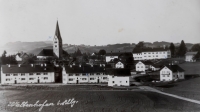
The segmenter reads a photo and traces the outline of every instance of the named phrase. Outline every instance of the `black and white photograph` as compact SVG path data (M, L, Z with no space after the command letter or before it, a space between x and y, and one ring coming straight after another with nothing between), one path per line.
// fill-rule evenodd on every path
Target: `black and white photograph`
M200 112L200 0L0 0L0 112Z

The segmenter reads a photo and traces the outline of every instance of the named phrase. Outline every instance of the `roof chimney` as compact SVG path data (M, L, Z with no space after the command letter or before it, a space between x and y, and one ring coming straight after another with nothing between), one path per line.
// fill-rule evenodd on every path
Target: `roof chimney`
M33 67L33 64L31 64L31 67Z
M41 64L41 67L43 67L43 64Z
M21 67L21 64L18 64L18 67Z
M79 64L79 67L81 67L81 64Z
M47 66L45 62L44 64L45 68Z
M8 67L10 67L10 64L8 64Z

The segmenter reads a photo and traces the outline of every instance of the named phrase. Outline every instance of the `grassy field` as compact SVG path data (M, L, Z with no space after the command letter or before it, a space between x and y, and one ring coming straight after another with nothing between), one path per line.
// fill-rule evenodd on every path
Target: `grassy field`
M19 87L19 88L7 86L0 86L0 104L1 108L0 112L5 112L9 111L14 112L38 112L40 107L28 107L24 108L20 107L8 107L8 102L18 101L19 102L27 101L34 104L38 99L43 103L46 99L50 104L50 102L56 104L59 100L64 101L65 99L69 99L73 98L79 102L72 107L69 105L62 106L58 105L43 108L41 112L199 112L200 108L200 105L181 100L167 96L156 93L145 91L139 91L117 90L111 90L111 88L104 87L90 86L79 86L45 87L39 87L41 86L33 87Z
M179 66L185 70L185 74L200 74L200 62L196 62L192 63L190 62L186 62L182 64L179 64Z

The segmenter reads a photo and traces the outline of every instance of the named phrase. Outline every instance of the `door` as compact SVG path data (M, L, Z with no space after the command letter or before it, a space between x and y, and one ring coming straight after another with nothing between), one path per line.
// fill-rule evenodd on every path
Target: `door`
M76 83L77 85L79 82L79 80L77 80Z
M15 80L15 84L17 84L17 80Z
M99 79L97 79L97 83L99 83Z
M40 79L38 79L38 83L40 83Z

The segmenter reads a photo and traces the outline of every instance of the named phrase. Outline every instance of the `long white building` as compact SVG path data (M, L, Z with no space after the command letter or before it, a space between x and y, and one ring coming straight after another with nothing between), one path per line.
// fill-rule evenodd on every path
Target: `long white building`
M36 65L30 64L32 65L2 65L1 70L1 84L10 84L27 83L51 83L55 82L54 73L54 67L49 65L43 64L45 65Z
M62 70L63 79L63 83L66 84L71 84L88 83L106 83L108 82L107 77L107 75L105 73L105 66L103 65L81 65L75 66L69 65L71 66L63 66L63 72Z
M171 58L171 53L169 49L159 48L149 48L145 49L141 49L143 50L140 52L133 52L134 61L135 60L147 60L160 59L164 59Z

